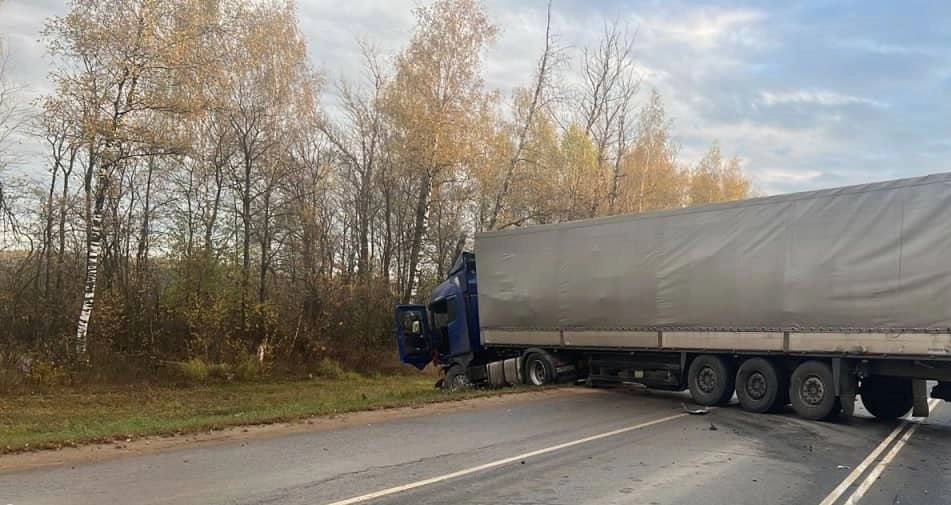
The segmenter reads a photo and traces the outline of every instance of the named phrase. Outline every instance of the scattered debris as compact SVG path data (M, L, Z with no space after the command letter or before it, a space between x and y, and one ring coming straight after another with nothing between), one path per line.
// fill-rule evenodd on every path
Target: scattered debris
M714 424L713 422L710 422L709 430L712 431L717 431L718 429Z
M682 402L681 404L684 411L692 415L705 415L709 413L710 409L706 408L701 408L693 409L689 408L686 404Z

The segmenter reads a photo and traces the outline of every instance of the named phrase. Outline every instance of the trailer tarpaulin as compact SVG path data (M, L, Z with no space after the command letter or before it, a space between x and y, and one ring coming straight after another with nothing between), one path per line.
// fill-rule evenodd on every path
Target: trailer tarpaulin
M777 329L945 329L951 327L951 173L924 177L704 206L483 233L475 238L481 326L488 329L604 329L670 328Z

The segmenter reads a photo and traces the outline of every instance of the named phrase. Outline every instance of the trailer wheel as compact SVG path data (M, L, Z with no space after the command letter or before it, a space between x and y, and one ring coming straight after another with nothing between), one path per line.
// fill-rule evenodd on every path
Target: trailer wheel
M736 382L736 393L741 406L747 411L760 413L780 411L786 404L786 397L788 390L788 379L785 373L772 362L762 358L752 358L743 362L737 373Z
M688 385L693 400L700 405L722 405L728 403L733 395L736 375L734 367L721 357L713 355L700 355L693 360L688 370Z
M914 401L912 385L912 380L897 377L873 376L862 379L860 387L860 394L863 406L874 416L878 419L889 420L902 417L912 409Z
M791 403L797 414L804 418L812 420L826 420L837 416L842 409L835 392L834 376L830 366L826 362L812 360L801 363L793 372L791 378L789 392Z
M524 375L525 383L534 386L542 386L550 384L554 382L554 368L552 364L545 355L538 353L532 353L525 358L523 371Z
M471 386L471 382L464 368L461 365L457 364L451 366L446 370L443 385L444 389L451 392L469 389Z

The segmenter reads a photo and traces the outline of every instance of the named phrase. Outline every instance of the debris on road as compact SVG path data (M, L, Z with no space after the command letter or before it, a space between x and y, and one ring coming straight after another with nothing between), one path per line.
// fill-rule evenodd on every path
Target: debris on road
M684 411L692 415L705 415L710 412L710 408L700 408L692 409L682 402L681 404Z

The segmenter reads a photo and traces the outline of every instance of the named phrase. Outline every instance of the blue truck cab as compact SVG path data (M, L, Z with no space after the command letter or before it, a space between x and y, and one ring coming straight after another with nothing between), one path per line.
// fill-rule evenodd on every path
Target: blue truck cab
M558 374L558 362L548 353L539 349L526 349L510 347L493 347L485 345L480 333L477 272L475 254L464 251L457 259L443 282L433 289L426 304L399 305L395 306L395 323L398 349L401 361L422 370L431 363L445 372L440 384L447 389L457 389L476 384L487 383L498 386L511 385L524 382L522 371L527 355L535 356L534 361L529 360L528 365L535 363L536 373L525 376L535 378L530 382L539 385L553 381Z
M431 292L428 302L424 305L397 305L395 310L398 345L401 361L423 370L430 362L446 370L456 365L464 370L485 351L480 339L478 316L478 293L474 253L464 252L456 261L444 281Z

